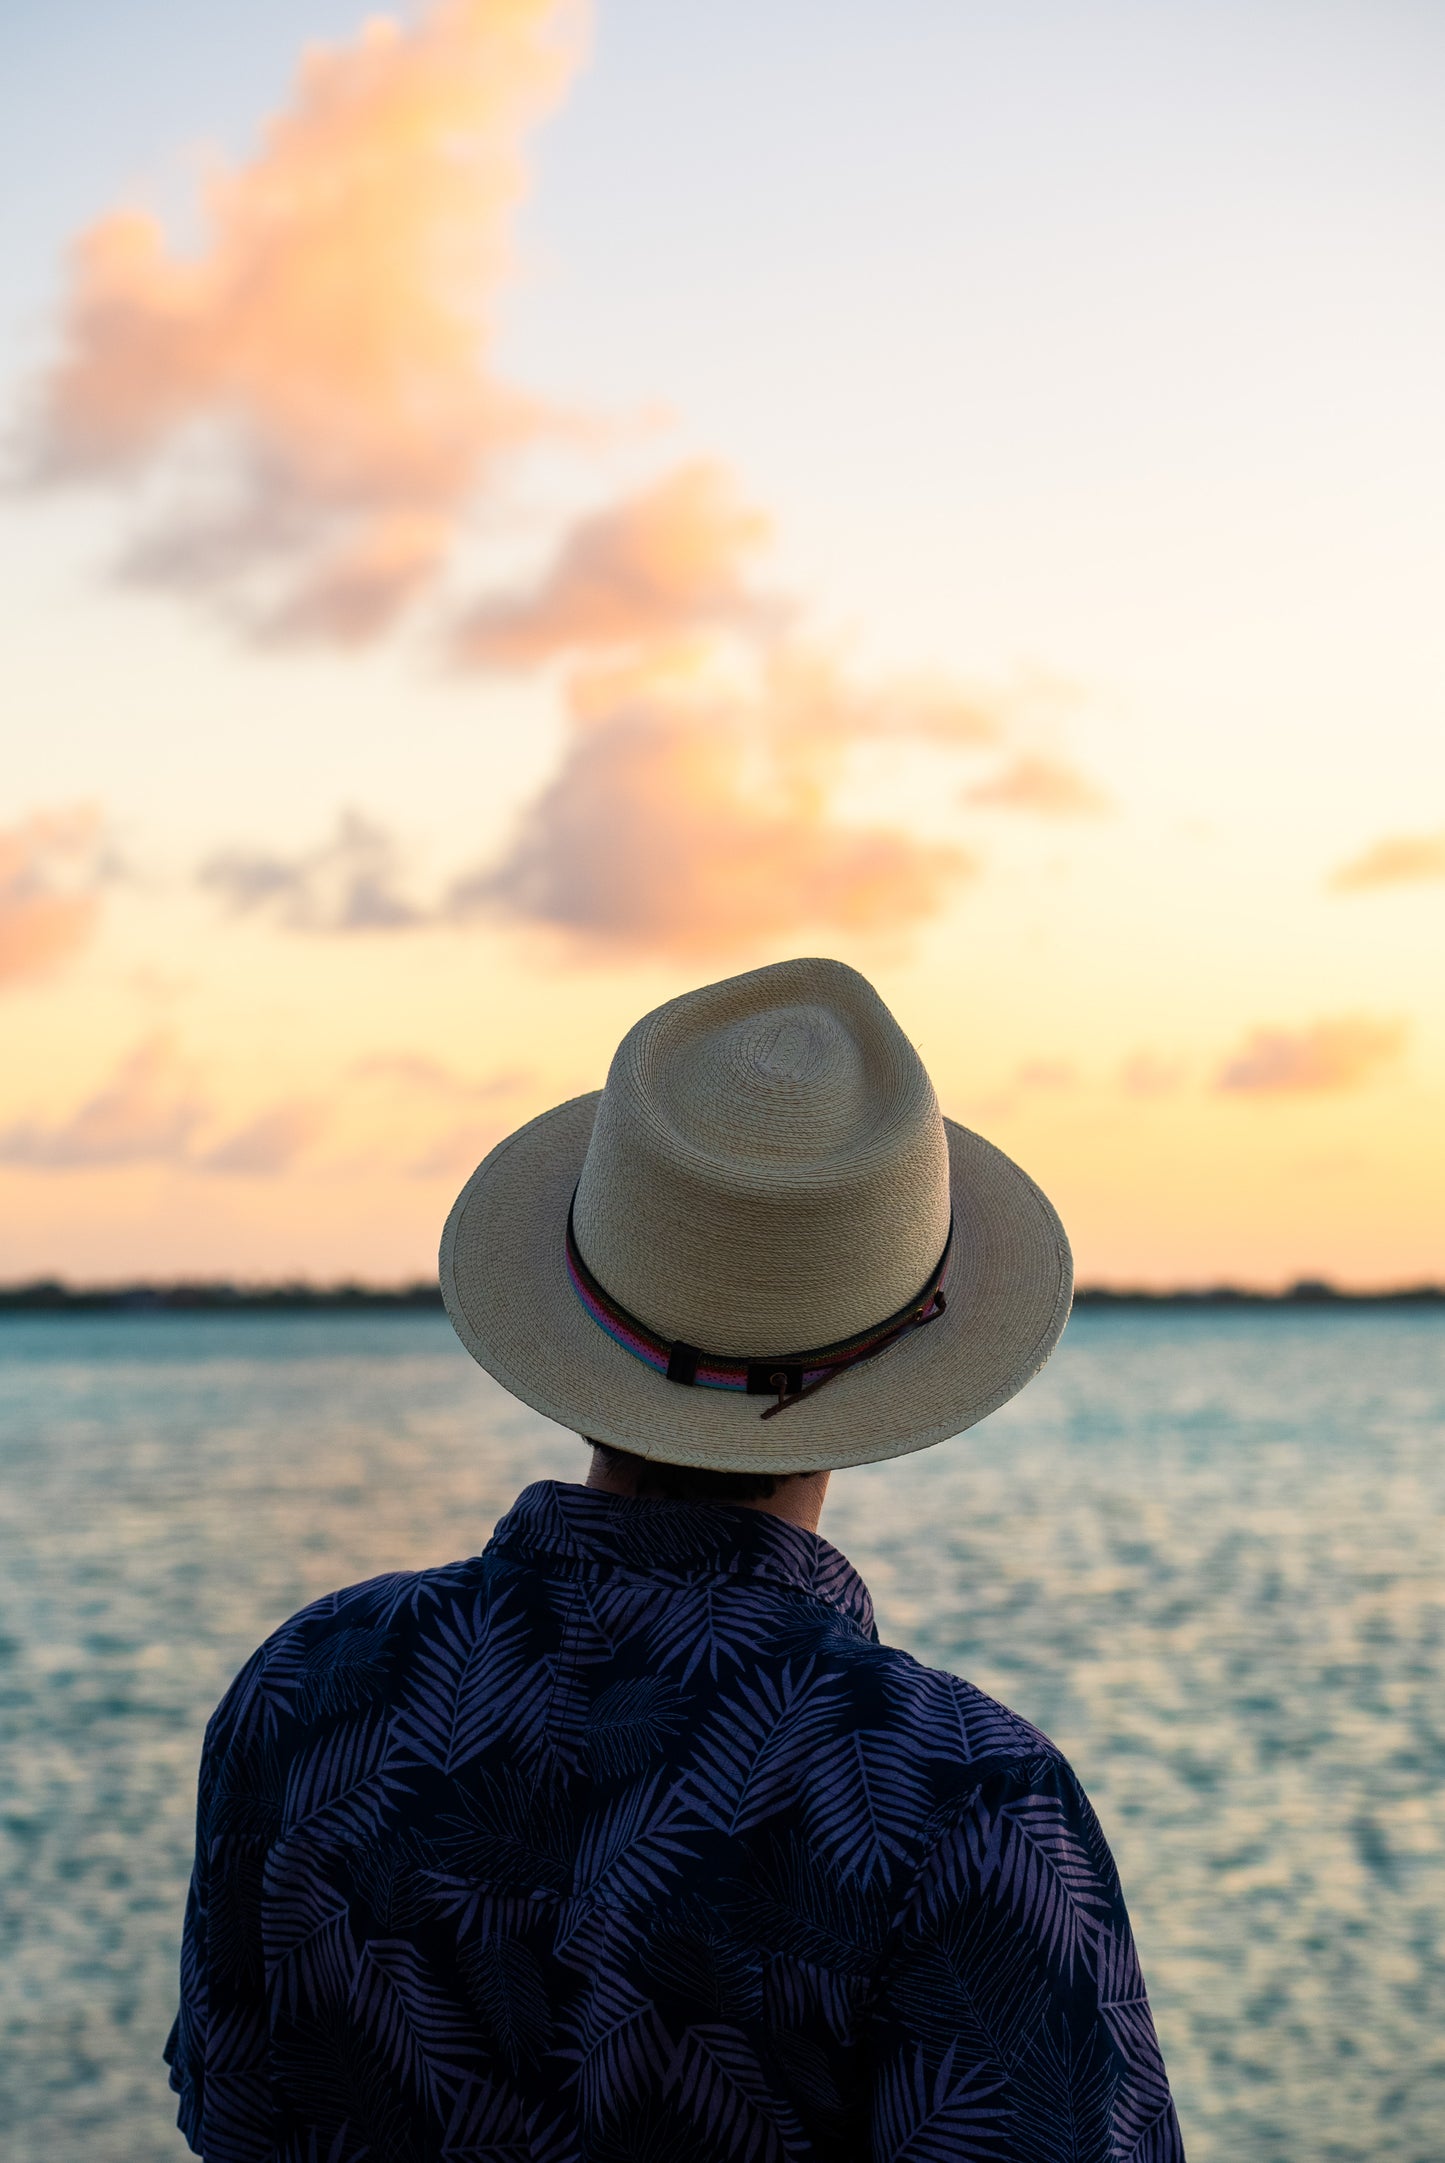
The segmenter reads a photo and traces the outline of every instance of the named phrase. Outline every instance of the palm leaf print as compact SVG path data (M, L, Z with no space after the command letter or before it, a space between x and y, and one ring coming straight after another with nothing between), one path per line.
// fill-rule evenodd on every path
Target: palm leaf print
M458 2096L442 2139L440 2155L444 2163L577 2163L577 2151L566 2128L554 2120L550 2124L541 2111L529 2108L513 2089L488 2081L468 2087Z
M1092 1950L1100 1920L1110 1905L1099 1885L1094 1862L1065 1804L1056 1796L1031 1794L1003 1804L992 1817L982 1807L965 1832L981 1888L1006 1901L1056 1966L1069 1975L1077 1958Z
M1157 2060L1151 2068L1134 2067L1121 2086L1112 2113L1110 2163L1185 2163L1184 2149L1162 2062Z
M299 1718L331 1717L351 1710L375 1695L385 1683L387 1634L384 1628L374 1626L337 1630L305 1649L293 1701Z
M346 1862L351 1883L377 1934L394 1937L452 1909L438 1847L409 1828L391 1829L381 1840L360 1843L347 1849Z
M352 1622L364 1619L386 1629L400 1612L408 1610L415 1616L423 1606L434 1602L447 1572L437 1572L430 1578L411 1572L385 1573L343 1589L318 1605L333 1615L346 1614Z
M857 2031L858 2015L867 1990L859 1978L780 1953L769 1958L765 1981L765 1999L769 2030L798 2026L822 2027L831 2040L841 2044L850 2041Z
M424 2163L416 2133L416 2100L398 2085L368 2036L357 2025L349 2009L328 2007L321 2015L278 2026L273 2052L280 2088L290 2108L330 2146L339 2142L349 2163L373 2163L384 2156L386 2163Z
M345 1895L308 1869L291 1871L269 1888L266 1973L266 1983L272 2008L294 2018L300 2008L314 2010L328 2000L344 2003L349 1996L358 1960Z
M1047 2009L1051 1990L1032 1943L1019 1932L1009 1910L992 1905L970 1905L945 1917L939 1931L909 1945L894 1982L893 1999L899 2016L926 2045L941 2051L956 2039L975 2061L992 2060L1002 2072L1011 2069L1028 2050Z
M771 2088L747 2039L734 2028L712 2023L689 2028L682 2037L666 2074L665 2091L674 2091L684 2111L719 2152L742 2163L781 2163L786 2156L803 2153L808 2145L796 2118Z
M1153 2070L1158 2065L1159 2053L1156 2032L1132 1938L1105 1928L1099 1933L1097 1965L1100 2011L1126 2063Z
M655 2087L664 2078L672 2047L655 2005L636 1988L623 1972L602 1972L595 1977L576 2011L561 2027L566 2039L553 2054L574 2066L567 2083L575 2088L584 2119L595 2125Z
M212 2024L207 2037L206 2097L209 2117L212 2105L222 2133L214 2148L219 2163L251 2163L273 2152L275 2116L270 2086L265 2022L253 2014L236 2012Z
M750 2021L761 2012L762 1984L761 1962L752 1947L719 1929L705 1902L691 1905L682 1902L669 1910L642 1944L639 1957L643 1971L660 1996L693 2005L722 2020Z
M911 1732L916 1733L930 1757L953 1763L970 1763L986 1757L1019 1761L1049 1746L1039 1732L1013 1712L960 1678L910 1662L893 1664L889 1677L889 1695Z
M286 1778L275 1742L269 1738L259 1740L249 1751L233 1746L213 1763L211 1776L202 1791L198 1822L198 1840L208 1849L225 1836L257 1839L263 1843L277 1838L283 1826Z
M483 1896L509 1887L528 1894L541 1887L560 1894L570 1890L572 1875L572 1826L562 1791L550 1785L539 1789L530 1777L505 1771L498 1777L483 1771L465 1783L451 1783L447 1793L459 1808L440 1817L437 1847L451 1881L472 1908Z
M922 2047L918 2045L910 2059L902 2056L879 2077L874 2110L874 2153L879 2163L958 2163L961 2157L982 2159L1005 2150L1007 2107L1001 2097L999 2076L970 2066L954 2076L954 2047L949 2048L934 2076L928 2077Z
M646 1636L653 1666L677 1671L673 1679L685 1689L701 1671L716 1683L726 1667L745 1666L761 1655L776 1624L776 1602L760 1600L747 1588L723 1585L670 1588L660 1596L654 1591L650 1607L652 1620Z
M831 1856L835 1869L866 1884L876 1874L887 1878L892 1862L906 1859L912 1851L919 1824L927 1817L931 1796L913 1739L888 1729L855 1731L832 1738L820 1753L806 1803L808 1823Z
M585 1712L584 1754L595 1775L603 1779L634 1777L642 1773L660 1756L685 1719L682 1696L671 1682L651 1675L620 1680L602 1691Z
M264 1965L260 1897L264 1880L265 1844L256 1838L216 1840L211 1847L206 1917L210 1971L217 1980L241 1989L260 1981Z
M290 2139L281 2151L281 2163L362 2163L364 2147L351 2138L345 2125L338 2130L323 2148L321 2133L313 2125L303 2143Z
M754 1853L746 1879L736 1895L738 1922L760 1943L816 1970L867 1978L882 1955L890 1921L889 1906L880 1883L848 1878L832 1870L828 1857L798 1834Z
M610 1902L649 1901L666 1894L668 1883L694 1855L697 1820L685 1791L667 1784L661 1774L630 1790L586 1821L577 1845L573 1890L579 1895L607 1898Z
M451 1775L501 1738L511 1739L522 1752L537 1747L545 1714L545 1692L538 1689L535 1648L525 1611L508 1612L502 1602L489 1602L485 1592L477 1592L468 1614L459 1608L439 1615L422 1641L412 1668L409 1701L397 1724L398 1742L421 1763Z
M405 1940L371 1940L363 1947L356 1972L352 2004L359 2026L378 2046L390 2067L405 2084L435 2108L440 2106L463 2078L474 2047L468 2022L431 1973L417 1948Z
M385 1714L338 1728L293 1761L287 1781L283 1810L283 1840L305 1833L317 1845L359 1840L376 1836L387 1810L410 1790L396 1772Z
M877 1643L866 1590L827 1543L758 1511L639 1501L544 1482L522 1497L483 1556L331 1594L281 1628L237 1677L207 1731L183 1950L181 2015L167 2050L187 2138L214 2163L696 2163L787 2163L867 2155L884 2163L1183 2163L1178 2131L1108 1844L1065 1761L1036 1730L975 1690Z
M836 1719L839 1706L837 1677L818 1673L812 1661L795 1673L790 1662L775 1676L765 1669L749 1680L738 1677L718 1714L697 1739L688 1784L705 1822L732 1836L752 1829L793 1802L802 1789L814 1757Z
M520 2096L511 2088L490 2081L464 2087L457 2096L446 2126L441 2152L444 2158L480 2162L483 2157L502 2163L530 2163L530 2146L527 2134L527 2109Z
M457 1960L471 2006L491 2047L515 2075L523 2062L537 2060L548 2048L551 2030L551 2009L545 1979L537 1960L525 1945L508 1936L486 1935L461 1944Z
M560 1643L556 1655L547 1664L551 1692L544 1698L545 1718L541 1732L540 1777L565 1781L584 1770L587 1763L588 1725L595 1673L612 1665L616 1648L592 1586L567 1587L560 1612Z
M1013 2095L1016 2123L1013 2137L1020 2163L1084 2163L1106 2152L1117 2077L1113 2054L1094 2032L1078 2048L1068 2029L1043 2017L1036 2025L1029 2049L1013 2070Z

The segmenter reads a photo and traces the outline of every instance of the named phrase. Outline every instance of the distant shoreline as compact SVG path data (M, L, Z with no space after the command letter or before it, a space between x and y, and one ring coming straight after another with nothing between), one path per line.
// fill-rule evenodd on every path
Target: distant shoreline
M418 1282L391 1287L356 1284L325 1285L291 1282L269 1285L237 1285L222 1281L138 1282L84 1287L46 1279L0 1287L0 1315L195 1313L307 1314L348 1312L403 1313L442 1311L441 1291L434 1283ZM1419 1307L1445 1306L1445 1284L1426 1284L1368 1291L1344 1290L1320 1280L1304 1280L1278 1292L1231 1286L1161 1290L1083 1286L1075 1295L1078 1308L1185 1310Z

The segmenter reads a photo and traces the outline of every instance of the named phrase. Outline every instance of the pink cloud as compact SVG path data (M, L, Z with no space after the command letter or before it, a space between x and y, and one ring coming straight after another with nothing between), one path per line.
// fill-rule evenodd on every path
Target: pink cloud
M1184 1083L1184 1069L1181 1062L1163 1059L1149 1051L1139 1051L1125 1060L1119 1072L1118 1085L1125 1095L1143 1099L1158 1098L1174 1094Z
M1317 1093L1350 1090L1366 1083L1401 1054L1407 1032L1403 1022L1354 1017L1322 1021L1298 1030L1263 1027L1255 1029L1219 1072L1215 1087L1224 1092L1264 1094Z
M187 1159L195 1132L207 1111L191 1072L181 1063L168 1039L157 1036L142 1044L123 1061L112 1078L67 1118L48 1124L21 1121L0 1133L0 1161L45 1168L93 1167L143 1162L177 1162Z
M0 985L48 973L85 945L95 930L100 907L96 886L100 873L99 850L101 823L98 814L88 808L38 814L0 833Z
M1331 889L1341 892L1356 891L1385 886L1445 880L1445 831L1430 834L1384 837L1356 858L1338 868L1327 881Z
M176 252L148 212L117 209L82 234L74 253L61 350L33 420L32 462L39 477L92 479L154 471L173 481L172 454L183 448L201 457L200 499L174 489L158 527L135 547L133 575L241 597L253 625L354 640L380 630L446 558L471 493L499 458L534 438L545 419L536 403L497 382L486 360L491 311L509 266L511 222L526 185L524 138L572 75L581 52L578 9L555 0L439 0L408 27L375 18L353 43L310 50L289 102L248 164L213 171L202 205L203 242L192 256Z
M936 913L952 887L973 874L973 858L956 845L842 820L833 809L833 788L850 745L872 741L973 742L983 722L976 709L931 690L911 704L907 693L852 687L826 662L795 657L766 672L751 694L722 698L624 677L609 703L599 682L578 690L574 736L557 777L527 811L503 862L457 884L450 899L455 914L486 913L553 927L605 946L688 954L732 951L809 929L878 932L904 929Z
M236 848L210 859L198 878L234 912L263 914L287 930L323 934L412 931L492 919L554 927L601 947L634 951L720 953L809 928L880 932L900 931L930 916L975 868L973 857L956 843L842 818L835 802L851 751L868 745L954 754L994 740L1000 724L986 703L932 678L871 684L851 679L829 657L781 645L745 650L741 668L722 666L715 648L683 657L646 648L622 665L575 675L567 687L571 728L559 772L524 813L500 859L464 870L427 898L405 884L400 843L388 829L355 813L344 814L332 839L292 855Z
M572 650L633 645L704 626L759 627L781 612L757 593L748 577L749 559L770 532L768 519L739 500L725 471L709 461L680 467L638 494L581 521L568 534L536 588L520 597L484 603L462 621L455 637L460 657L502 668L535 667Z
M269 1177L289 1169L293 1162L324 1131L325 1119L321 1105L296 1099L267 1109L204 1153L197 1161L199 1168L216 1173Z
M1062 759L1033 753L1022 753L998 773L966 788L963 799L970 806L1021 811L1049 818L1100 816L1111 808L1109 797L1081 771Z

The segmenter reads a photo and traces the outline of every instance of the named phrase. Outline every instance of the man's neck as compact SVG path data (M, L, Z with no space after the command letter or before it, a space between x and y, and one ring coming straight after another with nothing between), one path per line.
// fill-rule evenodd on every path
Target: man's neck
M726 1506L744 1508L777 1517L811 1533L817 1532L830 1475L827 1470L778 1476L774 1493L770 1498L728 1502ZM594 1447L591 1466L585 1485L590 1489L637 1499L653 1499L639 1493L636 1474L628 1467L613 1465Z

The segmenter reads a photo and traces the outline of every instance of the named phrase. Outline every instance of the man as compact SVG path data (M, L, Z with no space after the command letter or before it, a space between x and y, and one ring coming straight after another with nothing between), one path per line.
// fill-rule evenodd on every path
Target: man
M1047 1738L968 1684L879 1645L866 1587L816 1530L830 1470L940 1443L997 1407L1039 1370L1065 1325L1073 1284L1068 1242L1044 1195L999 1151L940 1116L924 1067L869 984L839 963L808 960L763 969L670 1001L623 1039L603 1091L551 1111L499 1145L463 1189L442 1238L442 1290L461 1341L510 1391L594 1443L589 1482L527 1488L479 1558L334 1594L287 1623L242 1671L208 1728L172 2076L191 2146L214 2162L530 2158L535 2163L702 2163L717 2159L1174 2163L1183 2152L1113 1861L1085 1795Z

